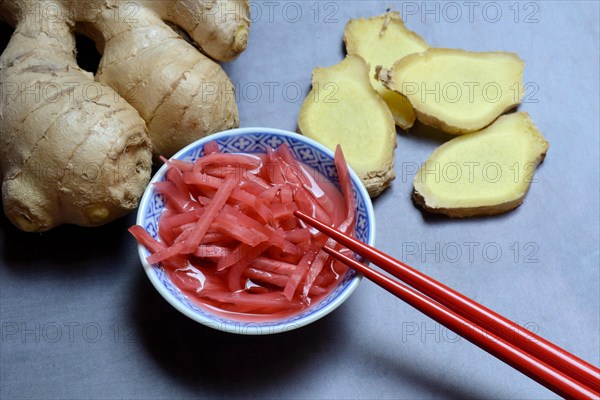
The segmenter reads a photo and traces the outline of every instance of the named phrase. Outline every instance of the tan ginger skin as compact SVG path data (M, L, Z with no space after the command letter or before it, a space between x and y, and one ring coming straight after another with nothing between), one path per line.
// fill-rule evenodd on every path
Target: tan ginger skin
M228 61L237 57L246 47L249 25L247 0L117 1L104 0L80 1L59 0L49 1L18 0L0 2L0 18L15 27L15 32L0 59L0 174L2 181L2 201L6 215L19 228L26 231L45 231L61 224L96 226L112 221L134 209L150 177L152 154L168 156L196 139L218 131L238 126L239 122L233 87L222 68L212 60ZM81 32L93 38L102 57L96 77L77 66L74 31ZM164 20L186 31L208 57L180 37Z

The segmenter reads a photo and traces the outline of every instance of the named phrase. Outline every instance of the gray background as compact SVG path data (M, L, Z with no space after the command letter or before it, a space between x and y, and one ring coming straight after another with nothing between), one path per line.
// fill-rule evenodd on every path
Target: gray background
M600 364L599 321L599 7L597 2L474 2L472 15L464 1L449 6L436 2L309 1L291 2L253 2L253 23L248 51L225 67L238 87L241 126L266 126L295 130L298 110L309 88L312 67L332 65L343 58L342 33L348 18L380 14L389 6L404 13L408 27L422 35L432 46L515 51L526 61L525 81L530 83L527 100L519 109L529 112L552 146L523 207L502 216L456 221L424 214L410 202L413 167L423 162L445 137L421 126L408 133L399 133L396 157L398 179L376 202L377 246L595 364ZM242 337L206 329L179 314L156 293L141 269L134 242L125 231L134 222L134 215L97 230L64 227L42 235L21 233L0 217L0 399L34 398L300 398L555 398L551 393L365 280L352 297L332 315L298 331L268 337ZM296 23L296 5L300 5L301 15Z

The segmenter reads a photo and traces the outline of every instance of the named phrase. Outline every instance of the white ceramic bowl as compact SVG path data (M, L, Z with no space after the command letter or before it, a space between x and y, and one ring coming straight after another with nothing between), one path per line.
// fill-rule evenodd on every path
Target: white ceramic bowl
M198 305L178 289L170 280L161 266L149 264L146 260L149 254L145 247L139 245L138 250L144 269L155 288L171 305L188 317L209 327L231 333L254 335L279 333L299 328L317 320L330 313L345 301L358 286L361 276L352 270L348 271L336 289L322 300L296 315L286 318L263 322L242 322L214 314ZM264 153L267 146L275 148L282 143L287 143L295 157L338 184L338 178L333 159L333 153L324 146L299 134L281 130L265 128L241 128L212 135L194 142L177 153L173 158L188 161L192 161L203 155L204 143L215 140L224 153ZM167 166L163 166L152 179L142 198L137 215L137 224L145 228L153 237L158 238L158 220L165 206L162 196L156 193L152 184L164 179ZM357 175L350 169L357 209L356 230L356 238L373 245L375 240L375 220L371 200Z

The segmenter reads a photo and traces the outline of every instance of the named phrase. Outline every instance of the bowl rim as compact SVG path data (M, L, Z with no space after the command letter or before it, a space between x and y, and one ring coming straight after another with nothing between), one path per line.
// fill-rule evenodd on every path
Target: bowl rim
M177 310L189 318L208 327L225 332L246 335L262 335L280 333L294 330L307 325L320 319L336 309L347 300L356 289L362 279L362 275L358 273L353 277L347 288L343 291L328 304L317 311L286 325L285 321L266 326L259 326L254 322L248 322L231 320L225 324L217 324L196 313L184 305L168 291L159 279L152 265L146 261L146 248L138 243L138 254L145 272L152 284L162 297ZM206 136L195 141L177 152L169 159L177 159L192 149L197 148L207 142L235 135L239 136L255 134L269 134L280 135L302 141L333 158L335 154L330 149L314 140L303 135L282 129L259 127L248 127L228 130ZM348 164L351 180L364 201L369 227L368 244L375 245L376 223L372 201L360 179ZM163 178L167 170L166 164L159 168L149 182L139 203L136 220L136 224L143 226L146 219L144 213L154 192L152 184Z

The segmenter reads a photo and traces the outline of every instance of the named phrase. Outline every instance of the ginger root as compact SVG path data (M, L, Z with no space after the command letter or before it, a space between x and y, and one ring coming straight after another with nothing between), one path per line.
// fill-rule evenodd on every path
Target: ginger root
M163 20L181 27L211 57L218 60L232 60L246 47L249 25L247 0L118 1L92 0L88 2L16 0L0 2L0 17L15 27L15 32L0 59L0 173L3 207L8 218L19 228L26 231L44 231L65 223L94 227L111 221L134 209L150 177L152 154L168 156L202 136L239 125L232 84L220 66L182 39ZM91 36L103 56L96 79L77 65L74 31Z
M218 60L231 60L245 49L248 35L247 0L216 0L156 1L149 0L140 2L141 6L134 18L138 21L134 24L113 18L114 9L99 7L92 18L95 24L83 23L85 33L92 37L103 55L96 77L98 81L112 87L131 104L135 107L146 122L152 143L155 157L161 155L169 157L190 143L209 134L237 127L239 123L234 87L222 68L187 42L162 20L167 20L183 28L212 57ZM118 7L126 7L131 3L121 2Z
M431 48L423 52L409 55L400 60L389 70L378 68L377 73L378 79L388 88L403 94L408 98L421 122L449 133L458 134L477 131L487 126L503 113L519 104L524 94L522 80L524 63L516 54L504 52L472 52L455 49Z
M393 160L396 138L394 120L386 104L373 88L369 79L369 67L361 57L348 55L341 63L328 68L316 68L313 72L312 89L302 105L298 121L299 128L302 134L318 141L333 150L339 143L344 151L347 161L360 177L370 195L375 197L388 187L395 176Z
M383 15L370 18L351 19L346 25L344 37L347 53L360 56L369 64L371 69L370 73L371 83L375 89L386 102L394 118L396 124L403 129L408 129L413 126L416 117L413 108L404 95L385 88L382 83L377 80L375 76L376 67L381 66L385 68L390 68L399 60L410 54L424 51L430 47L423 38L406 28L398 12L388 12Z
M475 216L499 214L514 209L522 203L529 189L535 169L543 160L549 147L548 143L532 122L527 113L521 112L502 116L490 126L478 132L463 135L449 141L437 148L415 176L413 197L416 203L428 211L458 218Z

